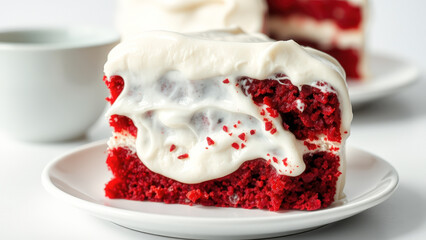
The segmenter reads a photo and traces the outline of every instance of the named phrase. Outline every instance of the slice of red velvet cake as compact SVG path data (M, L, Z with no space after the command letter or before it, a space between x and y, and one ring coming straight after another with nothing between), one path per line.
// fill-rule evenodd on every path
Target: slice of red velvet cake
M274 211L286 209L314 210L326 207L343 196L345 168L344 143L348 135L352 114L343 71L334 59L316 50L301 47L293 41L273 41L262 35L250 35L237 30L223 32L217 31L189 34L156 31L148 32L122 42L111 51L105 66L105 82L112 94L107 100L112 104L107 114L114 133L109 142L107 163L114 177L105 187L106 197L180 204L268 209Z

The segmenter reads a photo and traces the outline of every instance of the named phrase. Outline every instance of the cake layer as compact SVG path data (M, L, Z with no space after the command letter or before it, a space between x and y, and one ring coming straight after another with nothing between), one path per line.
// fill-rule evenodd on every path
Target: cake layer
M126 148L119 147L109 150L107 164L116 177L105 186L106 196L110 198L120 198L143 201L145 200L168 203L193 204L199 204L207 206L252 208L267 209L273 211L286 209L313 210L329 206L334 200L336 189L336 182L340 174L338 156L324 152L319 152L304 155L303 157L306 168L305 172L297 177L290 177L278 174L274 168L262 159L245 162L233 173L218 179L208 181L198 184L184 184L151 171L145 166L135 153Z
M363 14L362 13L362 1L327 0L309 0L311 1L303 0L267 0L269 13L272 16L276 15L281 16L293 16L291 15L307 16L318 21L330 20L342 29L356 29L361 27Z
M318 21L309 16L295 15L288 16L285 15L281 16L269 16L266 25L267 32L269 36L275 39L302 39L306 41L314 42L322 49L336 47L344 49L352 48L361 51L364 47L364 34L361 28L345 30L343 30L336 25L336 23L330 20Z

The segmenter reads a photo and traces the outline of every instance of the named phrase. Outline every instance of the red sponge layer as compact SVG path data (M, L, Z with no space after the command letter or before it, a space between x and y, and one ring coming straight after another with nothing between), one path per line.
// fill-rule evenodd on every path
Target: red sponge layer
M308 139L315 140L317 135L324 134L330 141L341 142L340 126L341 122L341 113L337 96L334 91L324 92L315 87L304 85L300 89L292 84L290 80L257 80L244 77L239 80L244 83L240 85L246 89L246 93L250 95L255 103L259 105L264 104L272 108L272 111L277 111L281 116L284 129L291 131L295 135L297 139L302 140ZM333 89L325 83L320 82L319 84L326 88ZM275 77L286 79L285 75L279 74ZM298 108L303 105L303 110Z
M360 7L353 5L348 1L336 0L316 0L312 1L300 0L267 0L269 8L269 13L272 15L288 16L293 15L306 15L319 21L326 20L333 20L341 29L350 29L357 28L361 25L362 13Z
M336 182L340 174L338 170L339 164L339 157L330 153L322 152L304 155L304 160L307 167L305 172L297 177L289 177L277 174L275 169L262 159L258 159L246 162L236 171L229 175L218 179L208 181L198 184L184 184L153 172L144 166L136 154L124 148L110 149L107 161L108 166L115 176L105 187L106 196L110 198L121 198L133 200L186 204L188 205L199 204L207 206L252 208L267 209L273 211L284 209L313 210L329 206L333 202L336 189Z

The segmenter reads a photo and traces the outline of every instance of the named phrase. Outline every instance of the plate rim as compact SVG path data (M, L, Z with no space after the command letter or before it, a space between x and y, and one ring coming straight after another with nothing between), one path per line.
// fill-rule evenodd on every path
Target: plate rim
M262 216L242 218L236 217L216 217L212 218L206 217L169 215L154 213L149 213L119 208L89 201L79 198L62 190L52 182L50 174L55 165L73 155L105 146L104 150L106 151L106 141L105 139L80 146L61 155L49 162L43 170L42 175L42 184L46 190L56 198L60 199L77 208L87 211L91 214L103 219L111 221L121 225L118 221L111 220L112 215L115 219L128 220L139 223L145 223L148 221L153 224L163 222L166 218L168 222L177 223L183 221L187 224L195 223L198 224L215 224L216 228L227 225L231 222L235 224L236 220L240 224L250 224L262 222L262 225L273 225L283 221L297 220L309 218L311 223L306 227L319 226L318 224L312 225L312 222L325 215L333 215L334 218L325 220L322 225L341 220L359 213L377 205L388 199L397 188L399 184L399 177L397 171L390 163L379 157L373 154L355 147L349 146L347 150L365 153L373 157L376 161L380 161L388 165L390 176L385 177L391 181L382 190L370 197L358 199L353 202L346 203L330 208L326 208L314 211L299 211L303 214L290 215L283 213L271 216ZM196 207L205 207L200 205ZM293 212L298 210L289 210ZM384 177L380 182L383 182Z
M398 70L390 71L386 74L397 73L398 77L393 78L398 80L386 84L381 81L378 83L374 80L382 76L374 76L376 77L367 76L367 79L359 81L348 81L348 90L352 105L356 106L364 104L390 95L399 89L409 86L415 83L420 79L421 71L419 66L411 61L397 56L397 55L379 51L381 52L372 52L368 53L367 60L369 64L372 65L374 59L380 58L398 62L403 68ZM370 75L375 70L370 66Z

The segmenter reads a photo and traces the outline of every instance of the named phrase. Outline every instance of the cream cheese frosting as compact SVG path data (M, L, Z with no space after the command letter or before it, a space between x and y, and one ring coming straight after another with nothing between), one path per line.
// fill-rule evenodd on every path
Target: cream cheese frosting
M118 4L116 20L117 27L120 31L123 38L127 38L135 35L140 32L150 30L165 30L183 32L205 31L206 30L233 27L240 27L248 32L261 32L263 27L263 20L266 9L266 3L262 0L119 0Z
M296 86L309 85L319 88L323 91L335 91L340 102L342 117L341 131L342 139L341 143L325 141L321 146L325 150L333 151L340 156L341 162L340 172L344 173L344 143L349 131L352 114L344 73L337 61L325 54L309 48L302 47L293 41L273 41L261 34L246 34L237 28L232 30L185 34L160 31L147 32L122 42L111 51L104 69L107 78L117 74L123 78L125 83L123 91L108 111L107 115L119 114L129 117L138 129L137 137L133 139L124 134L114 136L109 140L110 149L123 144L130 145L144 164L151 170L165 176L184 183L197 183L225 176L236 170L243 162L258 158L269 159L280 175L296 176L304 172L303 154L309 151L302 141L297 140L293 134L282 127L280 117L262 116L261 111L267 106L257 106L238 83L244 85L240 78L244 76L256 79L277 79L275 74L283 72ZM265 117L277 131L273 134L265 130ZM318 82L327 82L329 86L325 87ZM303 112L304 106L299 103L299 110Z

